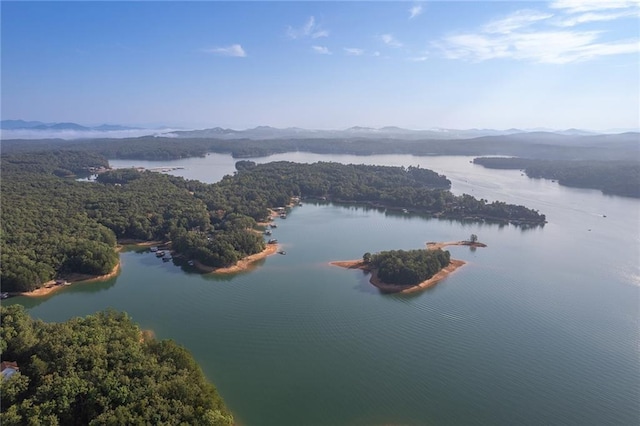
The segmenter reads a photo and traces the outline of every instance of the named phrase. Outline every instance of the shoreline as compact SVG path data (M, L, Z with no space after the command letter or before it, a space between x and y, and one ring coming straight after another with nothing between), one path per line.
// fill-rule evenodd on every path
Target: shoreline
M477 248L487 247L487 245L483 243L479 242L466 241L461 241L439 242L427 242L426 245L428 250L432 250L441 249L447 246L467 246Z
M201 263L196 260L193 261L196 268L200 271L205 273L226 274L241 272L253 269L254 263L267 257L277 253L279 249L279 244L267 244L266 248L261 252L250 255L241 259L234 265L228 267L218 268L208 266Z
M64 278L70 285L55 285L56 280L51 280L44 283L42 287L29 292L9 292L10 296L42 297L47 296L61 289L77 283L87 283L105 281L118 275L121 268L121 263L120 259L109 273L102 275L94 275L75 273L70 274L64 277ZM142 247L167 244L162 241L149 241L129 239L118 240L114 249L116 253L120 253L124 247L133 245Z
M341 261L332 261L329 265L341 267L347 269L359 269L364 271L370 273L370 277L369 282L385 294L393 294L397 293L406 294L424 290L434 286L443 280L459 268L465 265L467 262L456 259L450 259L450 263L435 274L431 278L414 285L404 285L404 286L386 283L379 279L377 275L377 269L373 269L361 259L357 260ZM486 247L485 243L466 241L452 241L450 242L426 242L427 250L434 250L453 245L476 247Z
M404 286L387 283L380 280L377 275L377 269L370 269L362 260L340 261L329 262L331 265L341 267L347 269L359 269L364 271L370 273L370 277L369 282L377 288L383 293L388 294L393 294L397 293L406 294L424 290L434 286L447 277L459 268L465 265L465 261L454 259L450 259L450 263L435 274L430 278L417 284Z
M377 287L382 292L388 294L394 293L407 294L419 291L421 291L434 286L447 277L459 268L465 265L465 261L454 259L450 259L450 263L445 267L428 279L415 285L409 286L402 286L385 283L377 277L377 270L373 270L371 273L370 283Z
M76 284L106 281L118 275L121 269L121 264L120 259L118 262L110 272L106 274L97 276L77 273L70 274L66 279L70 284L66 285L56 285L54 279L47 282L41 287L35 290L28 292L10 292L11 297L12 296L41 297L49 295L63 288Z

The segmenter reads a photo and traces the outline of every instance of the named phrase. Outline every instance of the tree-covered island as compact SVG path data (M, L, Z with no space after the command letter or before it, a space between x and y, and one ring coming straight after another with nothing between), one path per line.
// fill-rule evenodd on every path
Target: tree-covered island
M75 176L108 167L108 160L95 153L84 151L44 151L1 155L3 178L1 189L3 204L0 220L1 270L2 291L23 292L38 289L55 278L65 278L71 274L102 275L113 271L119 262L115 249L118 240L171 241L174 253L210 268L222 268L232 266L241 259L263 252L266 246L263 236L255 232L256 222L268 219L271 207L287 205L293 197L317 197L336 202L357 203L427 214L441 218L508 222L531 225L543 224L546 216L526 207L475 199L470 195L455 196L449 191L450 182L446 177L423 168L355 165L321 162L313 164L277 162L258 165L249 161L238 162L238 172L212 185L159 173L131 169L109 170L102 172L95 183L77 182Z
M373 254L367 251L360 260L344 261L335 261L330 264L349 269L360 269L371 274L370 283L377 287L382 293L409 293L431 287L439 282L453 271L465 264L462 260L451 259L450 252L441 248L451 245L464 245L472 247L486 247L486 245L477 241L477 236L473 233L470 240L438 243L434 242L429 242L426 249L381 251Z

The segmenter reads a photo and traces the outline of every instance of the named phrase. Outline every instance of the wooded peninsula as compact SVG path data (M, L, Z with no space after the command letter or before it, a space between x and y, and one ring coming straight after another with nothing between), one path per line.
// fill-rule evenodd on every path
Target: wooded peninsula
M600 189L604 194L619 195L640 198L640 162L632 160L603 161L599 160L550 160L523 158L482 157L472 160L476 163L488 168L501 169L519 169L524 171L529 178L541 178L557 180L560 185L583 188Z
M130 169L110 170L100 173L96 183L78 182L76 176L108 168L108 161L97 153L68 151L2 154L3 185L1 189L3 202L1 230L2 254L1 286L3 291L20 292L35 290L52 279L74 273L101 275L111 272L119 260L115 249L118 239L171 241L173 251L206 266L217 268L231 266L241 259L266 249L264 238L252 230L258 221L268 219L270 207L287 205L293 197L322 198L333 202L360 203L426 214L441 218L538 225L545 224L545 215L522 206L476 199L469 195L455 196L449 191L450 182L446 177L423 168L353 165L320 162L313 164L277 162L258 165L248 161L239 161L235 176L225 176L219 183L209 184L153 172Z
M63 323L46 323L30 318L21 305L1 306L0 350L12 373L11 377L5 377L5 370L0 381L1 403L0 423L4 425L44 424L51 425L122 425L147 424L233 425L233 418L214 386L207 381L201 369L186 350L172 341L157 341L150 332L141 331L126 314L113 311L100 312L83 318L75 318Z

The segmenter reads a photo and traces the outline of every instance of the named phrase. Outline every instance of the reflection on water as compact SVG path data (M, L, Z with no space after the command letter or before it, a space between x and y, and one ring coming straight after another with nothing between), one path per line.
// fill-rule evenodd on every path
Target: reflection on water
M465 425L562 424L630 425L639 423L640 373L637 367L640 236L640 200L604 196L597 191L572 189L520 176L518 171L489 170L469 163L469 157L335 156L334 161L426 167L447 175L453 182L453 191L539 209L550 221L546 226L527 230L508 225L435 219L363 206L338 206L328 203L308 203L296 209L272 231L288 253L263 259L254 271L230 275L204 275L183 270L179 262L162 262L150 253L121 252L122 272L114 281L72 286L46 299L13 298L5 303L25 303L35 317L57 321L111 307L129 312L142 328L154 329L158 338L172 338L192 351L208 377L215 382L240 424L280 425L427 424ZM448 247L452 257L468 263L427 291L403 295L381 295L362 272L329 266L330 261L360 258L364 252L424 247L426 241L464 240L473 232L489 247L479 250L456 246ZM159 165L186 167L178 172L212 180L223 171L233 170L233 158L215 155L209 168L206 159L184 159ZM286 160L314 162L328 157L294 152L257 160Z

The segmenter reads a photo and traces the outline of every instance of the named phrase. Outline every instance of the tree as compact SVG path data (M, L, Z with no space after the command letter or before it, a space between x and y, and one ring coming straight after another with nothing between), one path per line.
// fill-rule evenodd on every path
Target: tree
M172 341L157 341L151 338L145 339L141 331L126 314L113 311L102 312L82 318L75 318L63 323L46 323L31 319L21 305L0 306L1 325L0 332L7 349L2 356L18 362L20 370L9 379L0 380L0 423L5 425L42 424L84 425L89 424L168 424L233 425L233 418L216 390L206 379L202 371L187 351Z
M469 239L470 242L474 243L478 241L478 236L475 234L471 234L470 238Z
M365 264L369 264L371 262L372 254L369 252L365 252L363 256L363 261Z

